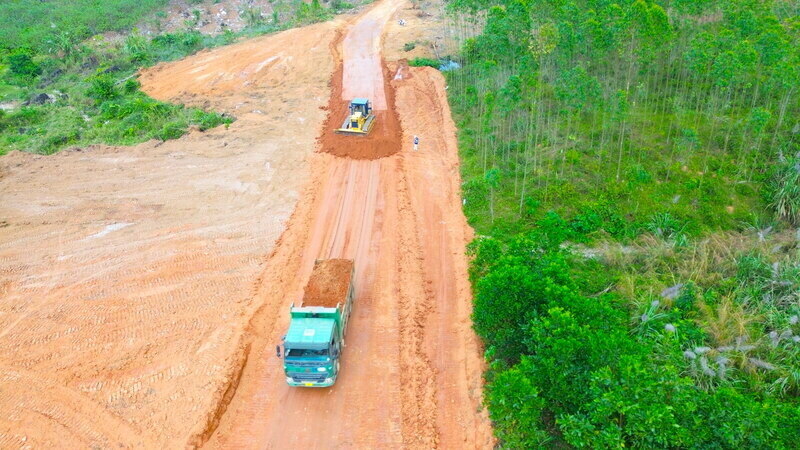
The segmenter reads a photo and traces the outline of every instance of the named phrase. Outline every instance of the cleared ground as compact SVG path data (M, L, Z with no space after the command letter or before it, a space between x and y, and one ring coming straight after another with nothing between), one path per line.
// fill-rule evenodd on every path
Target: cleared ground
M489 423L480 405L482 364L480 345L470 326L471 303L465 246L472 234L462 213L455 131L446 102L444 79L434 70L381 62L381 36L403 1L383 0L357 19L317 26L220 49L151 70L142 77L144 87L152 96L232 110L241 118L229 130L198 134L157 147L152 144L129 149L93 149L94 154L68 153L46 160L16 154L3 161L2 213L13 213L0 242L4 294L1 338L4 346L2 369L33 384L42 378L53 385L19 394L11 388L19 382L5 375L0 406L3 443L30 443L38 431L36 444L179 446L204 443L211 448L490 448L493 444ZM356 296L340 380L330 389L288 388L273 348L286 329L289 303L299 300L316 258L348 257L356 260ZM371 159L358 142L320 139L318 153L312 137L330 134L344 100L363 91L381 100L375 105L399 124L381 135L392 147L387 157ZM133 192L164 206L128 220L134 210L118 207L131 197L146 205ZM120 158L136 156L127 175L97 161L110 154ZM73 161L79 165L60 168L68 178L52 181L58 161ZM365 47L357 52L342 51L341 43L355 39ZM420 136L420 152L412 152L412 135ZM82 254L83 259L57 261L60 256ZM39 351L47 354L42 362L29 357ZM61 408L55 415L45 410L50 404ZM39 402L39 411L32 411L26 402ZM364 65L349 64L350 57L360 58ZM94 202L81 210L82 197ZM66 433L72 441L55 440Z
M315 148L329 95L328 81L335 64L328 47L337 25L330 22L207 52L171 65L169 73L157 68L141 77L147 91L155 96L230 111L240 118L229 128L195 133L160 145L154 141L130 148L94 147L43 157L15 152L0 159L0 446L68 447L113 446L182 447L183 443L202 440L214 421L222 398L231 389L244 358L243 331L255 304L253 293L265 259L283 230L308 176L307 158Z

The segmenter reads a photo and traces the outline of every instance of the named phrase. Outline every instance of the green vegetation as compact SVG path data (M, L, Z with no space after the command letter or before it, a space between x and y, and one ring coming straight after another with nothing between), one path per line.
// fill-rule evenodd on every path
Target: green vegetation
M420 67L427 66L429 67L438 68L441 66L441 62L437 60L428 58L418 57L409 61L409 66Z
M795 227L800 223L800 133L796 130L800 108L800 11L795 2L776 0L615 0L450 0L454 31L463 38L462 68L447 73L451 105L459 127L465 213L480 236L471 246L475 329L485 343L489 367L484 399L503 447L794 448L800 434L800 237Z
M767 195L769 204L780 216L796 226L800 224L800 155L780 163L775 169L767 184Z
M333 14L331 10L322 7L319 0L311 0L310 4L303 1L296 2L296 19L301 24L308 24L331 19ZM339 4L340 8L343 4Z
M5 48L29 48L41 53L67 51L78 43L94 35L110 31L122 31L131 29L143 17L152 12L165 7L170 0L105 0L101 1L89 0L69 0L39 1L11 0L4 2L0 12L0 41Z
M18 88L11 97L29 103L0 117L0 154L16 149L49 154L68 146L94 143L131 144L154 138L164 140L180 137L191 125L206 129L231 122L232 118L191 108L159 102L142 93L134 76L139 67L161 61L179 58L205 47L230 42L231 35L224 35L214 38L190 31L160 35L151 39L135 34L130 35L118 47L90 42L79 46L63 57L58 54L35 54L30 50L11 49L2 60L9 66L3 78L8 85L14 85Z
M14 149L49 154L69 146L95 143L132 144L155 138L163 140L180 137L192 126L203 130L232 122L232 117L157 101L141 93L135 74L141 68L163 61L179 59L202 49L232 43L238 38L263 34L329 19L334 12L314 0L309 5L300 0L274 1L272 17L264 17L261 10L251 9L242 12L248 27L240 33L226 32L212 37L192 29L199 22L200 10L193 11L193 20L186 20L186 30L147 36L130 29L150 14L160 30L167 0L111 0L102 2L53 0L46 2L7 1L0 12L0 103L13 102L21 106L5 111L0 109L0 155ZM99 35L109 31L125 32L123 40L107 40ZM353 6L339 2L340 7Z
M356 6L354 4L340 0L331 0L331 8L334 12L339 13L348 10L352 9Z

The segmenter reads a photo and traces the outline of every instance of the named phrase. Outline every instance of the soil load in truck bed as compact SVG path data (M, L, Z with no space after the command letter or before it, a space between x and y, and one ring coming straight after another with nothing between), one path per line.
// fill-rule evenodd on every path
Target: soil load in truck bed
M327 260L321 260L316 262L309 280L305 288L302 306L306 307L315 306L334 308L339 304L345 304L352 279L354 264L352 260L344 259L329 259Z

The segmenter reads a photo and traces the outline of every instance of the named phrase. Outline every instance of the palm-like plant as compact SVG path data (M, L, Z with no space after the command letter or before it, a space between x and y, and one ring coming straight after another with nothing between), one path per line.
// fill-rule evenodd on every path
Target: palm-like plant
M263 15L261 9L253 7L245 8L240 11L240 15L247 25L251 27L261 25L264 21Z
M728 297L725 297L714 307L702 302L698 302L698 308L700 315L698 320L699 324L707 333L712 344L718 347L723 347L732 345L743 338L747 339L750 334L749 326L757 321L758 317L747 312L738 304Z
M775 211L778 216L788 221L794 225L800 225L800 155L796 155L785 162L778 168L769 185L770 201L770 205Z

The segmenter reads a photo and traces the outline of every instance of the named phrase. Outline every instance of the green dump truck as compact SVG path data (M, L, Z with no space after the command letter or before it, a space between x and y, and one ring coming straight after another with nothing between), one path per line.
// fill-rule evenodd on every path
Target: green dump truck
M316 260L311 276L304 292L302 306L291 305L289 329L283 340L283 363L287 383L291 386L318 387L329 387L335 383L340 371L340 358L349 317L352 310L354 294L354 264L352 260L340 259ZM281 345L277 349L277 355L281 358Z

